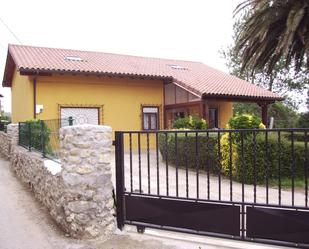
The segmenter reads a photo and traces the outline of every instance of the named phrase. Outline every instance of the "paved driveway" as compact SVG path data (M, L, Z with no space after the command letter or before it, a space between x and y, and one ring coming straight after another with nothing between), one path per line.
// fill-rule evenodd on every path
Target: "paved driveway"
M130 176L130 156L129 152L125 152L125 186L128 191L130 191L132 186L133 191L139 192L140 178L141 180L141 184L142 192L156 195L158 192L162 195L176 196L176 187L177 185L176 170L175 166L168 165L167 168L165 163L159 155L159 167L157 167L156 156L155 151L150 151L149 160L149 172L148 169L148 163L147 154L145 151L141 153L141 177L139 177L139 157L137 152L133 152L132 157L132 179ZM181 197L186 197L188 188L188 196L191 198L197 198L197 187L198 185L200 199L208 199L208 187L209 189L209 200L219 200L219 188L221 189L221 200L230 201L230 194L232 193L233 201L242 201L242 184L238 182L233 181L231 190L230 181L228 178L221 176L221 183L219 187L219 175L210 175L209 179L206 171L200 171L197 179L197 172L193 169L188 169L188 177L184 168L178 168L178 195ZM244 202L254 202L254 189L253 185L244 184ZM257 186L256 191L256 199L257 203L266 204L266 186ZM305 194L304 190L296 189L294 197L295 205L298 206L305 206ZM292 201L292 194L290 189L285 189L281 191L281 203L285 205L291 205ZM278 204L278 187L270 187L268 191L269 204ZM159 177L157 177L158 171L159 173ZM168 194L167 191L167 184L168 186ZM113 166L114 164L114 157L113 159Z
M90 241L83 241L83 242L66 237L53 221L50 217L47 211L34 197L32 192L16 178L9 168L9 162L0 158L0 249L159 249L200 249L235 248L247 248L268 249L275 247L258 244L234 241L230 240L183 234L150 229L146 229L146 233L142 235L135 233L135 227L127 227L127 231L114 236L107 241L103 241L99 239Z

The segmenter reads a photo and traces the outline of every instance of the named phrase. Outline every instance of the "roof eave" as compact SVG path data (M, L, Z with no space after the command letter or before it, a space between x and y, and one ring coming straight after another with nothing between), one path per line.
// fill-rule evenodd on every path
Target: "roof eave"
M14 60L10 53L9 49L8 48L6 63L3 77L2 84L3 87L11 87L12 85L12 83L14 72L16 65Z
M41 75L62 74L72 74L76 75L93 76L102 76L123 77L129 77L144 78L151 79L168 80L172 80L173 78L171 77L154 75L140 74L123 73L107 72L89 71L69 70L46 69L25 68L22 67L18 69L22 75Z
M279 96L275 97L263 96L256 96L238 95L219 94L210 94L204 93L202 96L202 98L213 99L217 99L228 100L238 102L267 102L272 103L276 101L283 101L284 99L284 98Z

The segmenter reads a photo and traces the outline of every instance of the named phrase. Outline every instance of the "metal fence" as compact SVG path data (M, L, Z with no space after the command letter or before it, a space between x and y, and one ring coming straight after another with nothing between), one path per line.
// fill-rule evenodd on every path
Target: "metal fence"
M123 224L132 224L142 227L151 227L246 240L263 241L268 243L283 244L304 247L309 247L309 224L308 181L309 159L308 145L309 137L309 129L246 129L240 130L166 131L130 131L116 132L116 165L117 211L118 227L122 228Z
M4 120L0 120L0 131L8 132L7 131L7 125L10 124L10 121Z
M67 119L38 120L23 122L19 122L19 145L22 146L30 151L34 150L42 153L42 156L48 158L55 160L59 159L60 142L59 141L59 129L66 126L73 125L73 118L71 117Z

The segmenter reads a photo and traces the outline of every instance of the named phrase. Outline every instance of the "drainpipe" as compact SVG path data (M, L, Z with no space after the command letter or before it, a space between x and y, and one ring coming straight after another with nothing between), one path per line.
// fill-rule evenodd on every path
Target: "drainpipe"
M36 87L37 81L37 77L36 75L33 79L33 102L34 104L33 109L34 113L33 116L35 120L36 118Z

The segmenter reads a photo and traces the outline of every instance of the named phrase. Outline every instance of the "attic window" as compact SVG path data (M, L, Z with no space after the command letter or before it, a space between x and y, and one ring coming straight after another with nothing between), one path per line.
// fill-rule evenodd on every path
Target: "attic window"
M173 65L169 64L168 66L173 69L178 70L187 70L189 69L180 65L176 65L172 64Z
M81 57L77 56L66 56L65 59L67 61L83 61L83 59Z

